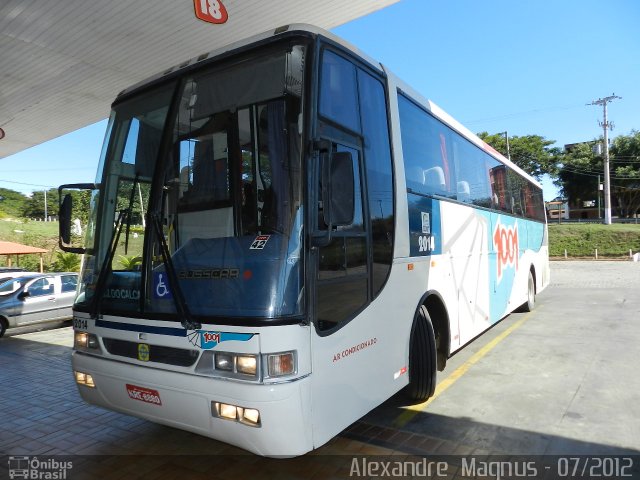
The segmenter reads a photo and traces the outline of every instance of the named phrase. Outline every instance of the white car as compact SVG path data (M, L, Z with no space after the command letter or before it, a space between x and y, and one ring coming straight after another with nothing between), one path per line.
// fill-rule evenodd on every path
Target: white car
M41 322L57 320L66 320L72 318L72 306L75 298L78 279L78 273L23 273L19 276L0 282L0 338L8 328Z
M15 267L0 267L0 284L9 279L24 275L28 273L38 273L36 272L28 272L21 268Z

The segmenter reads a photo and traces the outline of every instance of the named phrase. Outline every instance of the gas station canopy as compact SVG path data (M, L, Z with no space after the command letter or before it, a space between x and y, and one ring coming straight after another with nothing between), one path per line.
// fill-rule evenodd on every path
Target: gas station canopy
M4 0L0 5L0 158L7 156L101 120L108 116L110 104L121 90L147 77L190 58L264 31L292 23L307 23L330 29L395 3L399 0L153 0L113 0L98 2L82 0L52 0L42 1Z

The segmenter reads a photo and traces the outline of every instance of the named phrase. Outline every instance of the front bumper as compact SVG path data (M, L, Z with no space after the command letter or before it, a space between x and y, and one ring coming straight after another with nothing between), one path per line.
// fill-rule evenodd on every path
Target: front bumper
M309 376L286 383L274 384L258 384L234 381L164 370L106 359L74 351L72 358L73 370L89 374L93 377L95 388L77 385L81 396L88 403L170 426L186 430L234 445L260 455L279 457L288 457L301 455L313 449L311 421L311 380ZM259 410L261 419L260 428L217 417L212 414L212 402L220 402ZM157 391L161 404L153 403L131 398L127 390L127 385L134 385L143 389Z

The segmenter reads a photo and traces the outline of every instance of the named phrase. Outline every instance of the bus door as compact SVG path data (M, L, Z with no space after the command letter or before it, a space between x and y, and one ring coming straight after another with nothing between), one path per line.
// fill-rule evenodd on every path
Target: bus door
M363 204L363 188L361 171L362 154L359 149L333 143L333 152L345 152L350 154L353 173L354 200L353 217L347 224L336 226L326 225L322 210L328 201L325 197L318 200L318 230L331 235L327 244L315 247L315 312L315 333L312 337L313 387L314 444L320 444L335 434L336 428L343 428L353 420L355 412L369 401L361 396L369 390L377 369L365 367L366 348L357 346L371 340L376 335L367 329L363 317L358 315L369 301L370 265L367 224L364 220L367 206ZM319 191L327 193L327 189L319 185Z
M315 151L312 161L315 173L311 176L308 191L313 240L310 254L308 279L311 317L315 327L312 336L312 399L314 444L321 444L394 393L393 365L402 363L403 359L388 360L396 349L384 346L398 343L386 303L373 300L382 290L390 271L393 255L394 195L384 83L383 79L331 47L323 47L319 53L318 118L314 125ZM351 165L348 175L352 180L348 186L338 174L331 185L323 183L322 166L334 156L349 158L342 166ZM339 205L353 204L352 217L328 226L324 217L325 209L333 199ZM346 200L345 192L354 200Z

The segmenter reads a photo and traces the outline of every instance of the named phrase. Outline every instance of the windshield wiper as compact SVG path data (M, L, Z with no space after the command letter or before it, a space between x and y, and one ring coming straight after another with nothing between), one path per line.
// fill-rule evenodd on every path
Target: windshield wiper
M112 263L117 247L124 222L124 220L130 213L127 209L120 211L110 240L109 249L105 258L96 283L94 296L93 297L90 312L91 318L94 319L99 315L100 305L108 276L111 269L110 267Z
M118 244L121 232L126 219L127 225L125 243L125 255L127 254L128 246L128 240L132 215L132 211L135 191L139 178L139 173L136 173L133 184L127 208L120 211L111 237L109 249L105 258L96 283L96 290L92 301L90 313L91 318L95 319L99 315L101 302L104 292L106 283L110 272L112 272L112 264Z
M126 224L125 243L124 252L126 256L128 253L128 249L130 229L132 216L133 204L135 196L136 188L139 182L139 173L136 173L130 195L129 199L127 220Z
M197 330L201 329L201 323L193 320L187 303L182 292L165 238L162 229L162 221L159 213L149 214L160 246L162 259L168 279L175 305L179 315L182 317L181 324L185 330Z

